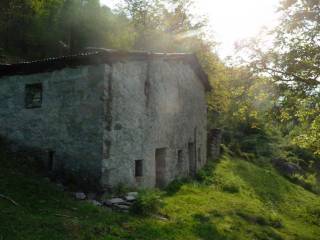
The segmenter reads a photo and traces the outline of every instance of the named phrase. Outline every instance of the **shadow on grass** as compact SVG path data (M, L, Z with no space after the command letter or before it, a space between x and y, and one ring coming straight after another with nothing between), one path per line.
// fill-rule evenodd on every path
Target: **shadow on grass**
M278 204L284 201L293 189L290 183L286 180L275 173L271 170L266 170L250 164L242 160L241 161L243 162L239 162L234 170L234 174L238 175L241 179L249 185L251 189L253 189L257 196L259 196L263 201L270 202L274 204Z
M196 223L194 229L193 227L193 231L200 239L207 240L228 240L235 239L230 237L220 234L217 229L209 217L202 214L195 214L194 216L193 214L193 219Z
M121 239L133 239L156 240L154 239L163 240L175 240L179 236L187 236L192 237L196 239L207 240L231 240L236 238L231 238L220 233L219 232L209 218L201 214L196 214L187 222L178 220L174 222L162 222L150 220L142 219L138 222L133 223L129 221L127 223L128 226L131 226L132 233L127 233L121 236Z

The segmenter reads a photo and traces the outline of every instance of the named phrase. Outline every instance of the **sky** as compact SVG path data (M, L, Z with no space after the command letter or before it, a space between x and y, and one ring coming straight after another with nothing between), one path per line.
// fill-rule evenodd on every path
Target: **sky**
M195 0L196 4L195 12L207 15L209 19L209 23L216 41L220 43L217 49L218 54L223 58L230 55L234 52L234 44L235 42L250 38L258 35L262 27L271 27L276 25L278 16L276 10L280 0ZM113 8L120 0L100 0L102 5L103 4Z

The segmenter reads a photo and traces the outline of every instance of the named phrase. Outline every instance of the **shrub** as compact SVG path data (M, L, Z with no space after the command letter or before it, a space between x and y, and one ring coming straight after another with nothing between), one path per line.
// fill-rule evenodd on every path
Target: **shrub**
M298 174L293 175L291 178L288 178L290 181L296 184L301 186L307 190L308 190L316 194L320 194L320 187L318 182L316 178L316 174L314 173L305 173L304 175Z
M153 214L158 213L160 209L163 205L161 198L162 193L158 190L144 190L140 191L136 200L131 209L132 212L139 215L146 216Z
M187 183L191 181L190 178L185 178L181 179L177 179L173 181L167 186L165 190L167 195L169 195L169 196L174 194L179 191L182 186Z
M196 179L197 181L206 185L210 185L214 183L214 177L213 170L215 166L215 163L213 161L209 161L205 167L201 169L197 172Z

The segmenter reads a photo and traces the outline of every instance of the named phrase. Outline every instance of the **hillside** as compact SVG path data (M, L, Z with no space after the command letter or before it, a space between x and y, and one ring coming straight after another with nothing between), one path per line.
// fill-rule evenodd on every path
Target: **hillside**
M197 181L192 181L172 184L163 195L164 206L161 210L161 216L147 217L141 217L128 213L118 213L83 202L73 200L70 194L59 190L56 185L32 172L26 163L20 161L18 165L11 159L2 156L0 163L0 193L11 198L20 205L16 206L6 199L0 198L0 240L17 239L106 239L159 239L163 240L178 239L188 240L207 239L319 239L320 225L320 197L300 187L289 182L271 169L262 168L243 160L224 157L216 164L212 164L199 174Z

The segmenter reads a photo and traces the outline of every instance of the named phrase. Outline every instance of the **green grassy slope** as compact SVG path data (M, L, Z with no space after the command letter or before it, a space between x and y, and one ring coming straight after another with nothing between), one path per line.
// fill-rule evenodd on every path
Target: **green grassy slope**
M96 239L159 239L163 240L178 239L188 240L209 239L320 239L320 197L313 194L296 185L292 184L272 170L263 169L245 161L224 157L216 166L209 166L200 175L201 180L180 184L173 184L163 196L164 206L160 212L169 219L155 217L140 217L129 214L112 212L103 208L94 207L85 202L74 201L69 194L59 191L55 185L36 175L21 163L18 171L15 165L0 159L0 194L6 195L18 202L20 206L16 206L5 199L0 199L0 240L9 239Z

